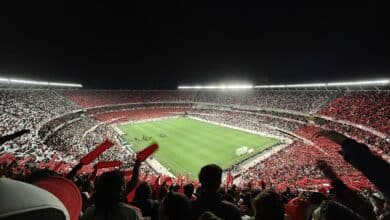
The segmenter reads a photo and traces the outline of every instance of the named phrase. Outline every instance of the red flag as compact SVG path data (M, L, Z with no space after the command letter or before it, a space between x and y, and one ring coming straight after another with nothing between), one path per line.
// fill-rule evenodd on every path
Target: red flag
M16 159L14 155L11 153L4 153L4 154L0 156L0 164L6 162L7 164L7 165L11 163Z
M137 153L137 159L142 162L143 161L144 161L152 154L158 149L158 144L156 143L154 143L152 144L146 148L141 151Z
M107 140L104 141L104 142L99 145L92 151L86 155L84 157L80 159L80 163L85 165L90 163L102 153L106 150L113 146L114 145L111 141Z
M118 167L122 165L122 162L120 161L99 161L96 165L96 169L100 169L114 167Z
M89 165L83 165L83 166L79 171L78 169L77 174L88 174L94 172L94 169L92 165L88 164Z

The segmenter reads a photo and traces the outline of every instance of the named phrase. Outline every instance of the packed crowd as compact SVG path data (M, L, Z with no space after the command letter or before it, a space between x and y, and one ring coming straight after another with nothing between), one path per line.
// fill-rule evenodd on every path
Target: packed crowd
M303 124L287 119L286 121L282 118L276 118L271 115L265 114L256 114L251 112L235 111L228 110L206 109L192 109L189 114L202 119L206 120L243 128L251 130L258 131L276 133L281 134L275 129L272 130L271 128L264 125L268 125L285 131L293 132Z
M80 154L84 154L86 150L84 148L83 140L83 136L86 131L94 126L96 126L98 122L94 119L89 117L82 117L71 123L65 124L56 132L48 137L46 141L46 144L54 149L61 151L68 152L72 154L76 154L80 151Z
M9 152L20 158L32 157L38 161L41 161L49 159L54 155L58 155L62 160L71 159L66 155L44 144L41 139L37 136L37 132L41 124L56 116L79 109L79 107L54 91L50 90L12 90L6 89L0 91L0 136L8 135L23 129L29 129L31 132L18 139L3 144L0 148L0 154L7 152Z
M390 161L390 142L387 140L369 132L353 126L346 124L338 123L326 120L316 120L316 124L321 127L328 129L334 130L351 137L362 143L364 143L369 146L370 146L373 152L375 152L380 155L386 160Z
M373 91L369 92L347 92L342 96L334 100L327 106L317 113L324 115L332 117L338 119L350 121L359 124L365 125L371 127L388 135L390 135L390 92L386 91L376 92Z
M63 114L78 109L78 107L67 99L51 90L0 90L0 119L2 123L0 125L0 134L5 134L22 129L37 129L40 124L41 123L57 115Z
M196 97L196 102L201 102L225 104L236 105L243 105L256 106L266 108L271 108L291 110L308 113L314 111L319 107L328 102L338 92L332 91L269 91L268 90L260 91L201 91Z
M315 137L320 127L337 131L369 146L369 150L361 150L358 157L367 156L372 160L379 155L385 160L389 161L390 149L389 142L371 133L352 126L325 120L316 121L316 126L303 126L309 119L305 116L276 111L265 110L255 113L236 110L217 110L194 108L189 111L190 115L206 120L279 136L286 135L275 129L270 129L270 125L311 140L314 144L308 145L297 141L270 157L247 169L234 169L234 182L240 186L218 190L219 186L212 189L206 187L217 184L212 176L219 176L219 169L213 166L206 168L217 172L207 178L198 177L202 188L191 190L190 181L157 176L148 166L139 167L136 156L120 145L115 132L109 125L101 122L119 118L126 120L137 120L182 113L188 110L188 104L161 104L149 105L148 102L170 102L185 101L210 102L223 104L248 105L293 110L308 113L329 102L336 92L314 91L265 91L261 94L250 92L198 92L150 91L66 91L44 90L7 90L0 90L0 137L4 138L8 135L24 129L30 130L19 137L0 143L0 174L15 179L29 182L36 172L53 175L68 176L82 198L82 209L78 211L76 219L83 213L82 219L92 219L108 206L117 205L122 195L127 195L133 207L120 203L120 214L126 213L128 219L141 219L143 215L156 219L199 219L208 219L212 216L228 219L260 219L261 210L267 203L262 203L261 198L273 195L287 204L279 216L287 216L292 219L288 204L298 191L304 191L309 196L299 195L297 199L304 201L307 207L312 205L309 191L328 192L320 195L329 203L324 204L320 202L315 205L327 209L330 201L324 198L345 195L333 191L340 188L358 191L365 189L380 191L389 199L389 183L382 177L388 170L388 163L373 163L387 168L374 168L366 161L356 164L340 154L340 145L344 146L345 142L337 142ZM332 102L318 113L331 117L365 125L389 135L389 92L349 92ZM98 161L121 161L120 169L125 172L100 172L96 180L93 173L95 168L93 164L82 166L76 165L81 157L107 138L115 144L99 156ZM388 216L388 202L379 192L374 204L371 192L368 200L372 205L359 208L344 198L338 198L338 203L331 205L345 208L350 215L371 219L381 216ZM133 106L145 109L129 110L127 105L80 111L80 106L87 107L111 104L120 104L130 102L144 102ZM19 182L11 181L2 177L0 183L18 186ZM325 170L317 161L321 161L334 171ZM125 188L123 176L132 178ZM349 150L362 148L358 143L349 141L355 148ZM221 204L226 210L213 209L216 204ZM70 171L72 167L78 168L77 175ZM195 188L199 186L199 182L192 182ZM64 95L76 103L71 102L59 94ZM3 212L0 204L0 219ZM69 212L65 204L64 213ZM42 137L49 136L43 143ZM176 210L182 204L183 209Z
M91 107L117 104L130 103L166 102L195 102L212 103L232 105L242 105L281 109L291 110L308 113L316 110L327 102L336 95L340 93L339 91L291 91L287 90L273 91L267 90L261 91L257 90L241 91L232 91L228 90L220 91L137 91L125 90L111 91L89 90L65 90L60 93L79 105L85 107Z
M66 124L63 127L53 134L49 136L45 143L47 146L51 146L51 148L60 152L63 152L62 155L66 155L73 159L73 160L66 162L74 162L79 159L83 155L92 150L97 145L105 140L113 140L114 146L100 156L99 159L106 161L118 160L123 161L123 165L126 166L134 162L133 156L128 149L122 146L117 137L117 134L111 126L103 123L92 117L82 117L72 123Z
M171 108L167 107L169 108L148 108L134 109L122 111L119 111L103 113L96 115L95 117L101 121L109 121L117 119L116 122L123 121L123 122L150 119L162 117L175 116L184 114L188 109L179 107L180 108Z
M390 197L389 179L380 178L390 169L389 164L370 154L366 147L338 133L326 131L321 133L318 143L322 142L342 145L339 163L331 160L338 154L324 148L333 148L324 144L320 146L326 152L321 157L312 145L310 149L294 143L286 152L297 151L290 154L290 161L298 158L297 154L310 153L303 161L295 161L299 166L283 167L290 162L281 155L272 161L268 160L252 168L249 173L243 173L241 178L246 178L246 183L242 187L222 182L222 169L214 164L204 165L199 172L198 181L194 183L185 178L173 179L169 177L159 176L148 178L140 174L140 167L145 158L138 154L135 161L131 166L130 178L125 178L128 172L120 168L109 169L96 175L97 167L93 167L92 174L86 175L79 171L83 169L83 160L68 173L63 173L50 169L44 169L28 166L29 171L18 176L12 175L12 165L2 164L0 171L0 187L2 194L0 198L0 207L0 217L10 219L122 219L165 219L169 220L206 219L248 220L253 219L288 220L313 219L317 220L334 219L388 219L390 215ZM313 127L306 127L297 132L303 135L314 137L319 131ZM372 183L366 180L365 186L352 185L363 175L370 179ZM344 174L351 173L357 177L344 178ZM279 177L285 178L285 182L275 182ZM349 168L340 169L340 163ZM268 173L268 169L275 169L273 173ZM293 183L297 178L301 179L295 183L295 188ZM312 168L307 166L313 162ZM301 186L306 186L316 186L311 188ZM366 190L359 190L362 186ZM323 178L321 182L316 179Z
M284 190L286 186L304 188L311 190L327 182L322 182L324 177L320 170L316 168L315 164L319 160L323 160L330 164L334 167L338 175L351 187L359 189L373 187L360 172L356 171L353 167L346 163L338 152L340 147L336 144L325 139L312 139L313 135L319 130L313 127L305 127L296 131L297 134L313 141L315 145L310 145L299 142L295 142L282 150L247 170L241 170L240 177L244 182L251 181L257 182L264 181L271 183L276 187ZM311 181L302 182L302 179Z
M105 90L106 91L100 90L65 90L60 93L74 102L83 107L89 107L109 105L117 104L130 103L137 103L160 102L189 102L193 101L193 93L191 92L179 91L163 91L159 90L145 91L136 90L138 91L126 90L111 91Z
M116 133L108 126L104 125L96 126L101 122L93 118L83 116L84 112L77 105L60 95L57 91L51 90L0 90L0 136L9 135L16 131L24 129L31 131L20 138L4 143L0 148L0 156L8 154L16 159L17 163L16 170L23 171L27 162L30 163L37 163L40 167L44 167L51 161L61 161L69 166L75 163L79 157L105 139L115 140ZM126 161L130 164L135 161L129 151L118 145L101 155L101 159L118 159ZM42 140L47 136L47 140Z
M56 130L57 128L66 123L81 117L84 113L85 112L81 109L73 112L67 113L66 113L63 115L56 116L48 121L47 121L42 124L41 125L38 131L38 136L43 139L48 135Z

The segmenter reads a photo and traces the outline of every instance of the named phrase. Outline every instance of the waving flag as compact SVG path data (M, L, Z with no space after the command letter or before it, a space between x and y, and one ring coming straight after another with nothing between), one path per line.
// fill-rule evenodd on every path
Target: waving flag
M137 153L137 159L142 162L143 161L145 161L149 156L155 152L158 148L159 147L157 143L154 143L152 144L146 148L141 151Z
M99 145L92 151L86 155L82 158L80 159L80 163L85 165L90 163L95 159L101 154L108 149L114 145L111 141L107 140L104 141L104 142Z

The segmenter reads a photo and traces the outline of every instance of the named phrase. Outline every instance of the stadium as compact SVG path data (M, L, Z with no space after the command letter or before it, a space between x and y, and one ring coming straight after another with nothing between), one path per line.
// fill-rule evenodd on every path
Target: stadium
M30 133L2 145L1 163L12 164L12 175L26 175L29 170L25 167L34 166L40 169L46 168L65 175L77 164L79 159L105 140L114 141L114 146L99 156L97 161L83 166L77 173L87 175L93 172L95 163L99 161L121 161L120 168L126 170L133 166L136 153L154 142L159 143L159 150L142 165L140 175L143 180L153 182L160 178L169 178L172 184L193 183L197 186L197 174L201 167L209 163L215 163L224 169L223 185L227 186L236 185L243 188L247 186L260 187L262 183L271 185L279 192L285 191L287 187L298 190L307 190L330 189L329 181L316 166L316 160L323 160L330 164L346 185L354 189L377 189L360 171L344 161L339 152L339 145L325 138L316 138L315 133L323 129L335 130L370 147L370 151L390 163L389 123L389 110L390 96L388 80L376 80L364 82L341 82L333 84L315 85L309 84L256 86L252 88L243 88L235 86L220 88L181 87L173 91L89 90L64 86L36 85L28 81L19 83L7 78L1 90L1 134L5 135L29 128ZM99 170L98 175L113 169L119 167L112 167Z
M121 160L130 167L133 154L153 142L161 143L160 150L156 153L155 158L145 169L145 176L161 174L177 177L189 176L195 180L199 169L205 164L213 162L234 175L234 183L241 184L252 182L256 184L266 180L283 190L287 183L310 189L319 185L305 184L301 185L303 173L309 172L313 180L323 180L313 168L317 159L325 159L337 168L338 174L348 179L348 184L358 188L368 188L373 186L358 172L343 162L342 158L336 154L337 147L328 141L313 139L313 135L320 129L335 129L368 145L385 160L389 160L388 123L388 105L389 99L388 80L373 82L373 86L359 85L330 87L295 85L288 85L282 88L229 89L179 89L175 91L107 91L76 89L52 88L22 89L19 84L2 84L11 87L2 89L2 100L9 100L2 103L2 123L2 134L8 134L23 129L31 129L31 135L16 142L8 142L3 147L3 151L10 153L26 165L28 157L42 166L56 166L59 172L68 172L67 168L74 166L81 156L106 139L115 140L117 145L98 159L103 160ZM256 177L255 172L268 164L269 172ZM290 170L282 176L274 177L276 171L280 169ZM349 111L350 103L362 103L353 111ZM273 164L279 160L284 161L272 171ZM28 148L14 149L18 143ZM25 114L26 105L33 114ZM301 170L301 166L310 166L305 170ZM298 152L308 152L301 157ZM358 117L350 118L357 113ZM367 110L368 104L372 108Z
M209 1L205 3L182 1L172 3L164 1L49 1L27 1L3 5L1 15L0 64L0 220L38 219L43 220L310 220L388 220L390 215L390 49L386 9L378 2L329 5L311 3L262 1L250 2Z

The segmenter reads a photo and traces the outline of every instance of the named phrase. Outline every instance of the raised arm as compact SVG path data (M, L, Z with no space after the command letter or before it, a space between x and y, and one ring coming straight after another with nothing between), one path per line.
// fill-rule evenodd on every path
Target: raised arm
M390 178L388 175L390 172L390 165L379 157L373 154L365 144L358 143L354 140L347 137L334 131L325 131L318 132L316 136L324 136L341 145L342 148L341 153L344 159L353 166L364 174L371 182L375 184L386 197L390 198Z
M126 185L125 193L126 195L130 193L136 186L139 180L139 170L141 163L138 159L135 162L133 169L132 175L130 180Z
M375 214L371 205L368 201L356 192L348 187L339 179L334 171L326 162L322 161L318 161L317 166L324 174L328 178L332 181L333 191L337 197L340 202L352 209L357 213L362 216L366 219L371 220L375 220L376 218Z

